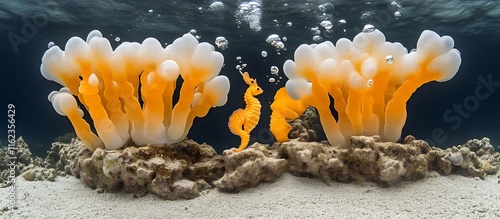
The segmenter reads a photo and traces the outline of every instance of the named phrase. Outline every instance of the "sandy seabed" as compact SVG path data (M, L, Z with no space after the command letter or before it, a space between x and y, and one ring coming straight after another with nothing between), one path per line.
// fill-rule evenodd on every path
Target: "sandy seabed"
M496 176L483 180L455 175L429 178L415 182L403 182L388 188L384 188L372 183L358 184L335 183L328 185L318 180L304 177L296 177L286 173L274 183L266 184L234 194L222 193L216 190L212 190L195 199L171 201L161 199L151 194L135 199L133 194L121 193L99 193L85 186L77 179L71 176L65 177L57 177L55 182L30 182L18 177L17 186L18 210L7 210L9 188L0 189L1 202L0 207L0 218L199 218L372 218L500 218L500 185Z

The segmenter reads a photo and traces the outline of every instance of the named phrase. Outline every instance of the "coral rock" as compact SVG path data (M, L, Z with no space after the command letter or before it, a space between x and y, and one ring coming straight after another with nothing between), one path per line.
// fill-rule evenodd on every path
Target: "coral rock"
M79 176L84 184L92 188L102 188L109 191L121 191L138 193L151 192L158 195L163 198L172 200L177 199L190 199L199 196L202 190L211 188L212 181L221 177L224 172L223 157L216 154L215 150L207 144L198 144L190 139L171 145L150 145L142 147L129 146L124 149L116 150L103 150L98 148L91 154L82 153L77 159L76 165L73 166L73 171L75 176Z
M62 173L71 174L71 167L77 156L81 153L90 153L82 142L76 138L72 138L69 143L57 142L52 143L51 149L47 152L47 156L44 160L42 166L48 168L53 168L57 170L59 175L64 175Z
M15 147L0 147L0 188L8 187L8 186L12 185L12 176L17 176L37 166L41 159L34 159L30 150L27 144L24 140L23 137L19 137L16 141Z
M319 123L319 119L317 111L315 108L310 106L305 111L298 119L293 120L290 124L292 128L287 136L291 139L297 138L301 141L311 142L316 141L317 137L316 131L316 127L320 127L321 130L321 124Z
M281 174L287 170L288 164L286 160L284 159L277 158L277 154L274 152L266 145L256 143L241 152L235 152L230 149L223 152L225 168L226 171L223 177L213 183L219 190L227 192L237 192L245 188L254 187L258 186L261 182L272 182L281 176Z
M425 141L417 140L413 137L407 137L404 144L389 142L382 142L379 136L351 136L350 148L346 149L331 146L326 144L314 142L302 142L295 140L280 144L278 149L280 157L288 159L289 165L289 170L292 174L300 176L309 176L316 177L325 182L338 181L344 182L359 181L357 182L369 181L376 182L382 185L391 185L402 180L415 180L424 178L430 170L435 170L442 174L450 174L452 169L452 165L450 161L445 158L445 153L441 149L435 148L431 148Z
M49 169L37 167L36 168L30 169L21 174L21 175L25 180L30 181L54 181L57 175L56 170L51 168Z

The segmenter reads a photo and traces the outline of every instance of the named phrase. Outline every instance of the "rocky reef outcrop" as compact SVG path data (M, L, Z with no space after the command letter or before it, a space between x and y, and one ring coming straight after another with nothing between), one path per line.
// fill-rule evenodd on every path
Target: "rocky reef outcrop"
M277 157L279 156L277 152L270 149L268 145L265 145L256 143L240 152L235 152L231 149L223 152L226 174L221 178L215 181L214 184L219 190L227 192L237 192L243 189L257 186L262 182L273 182L281 176L288 168L288 163L285 159Z
M274 180L284 172L282 167L287 167L286 171L298 176L304 176L317 178L327 183L335 181L344 182L374 182L384 186L389 186L404 180L416 180L431 176L436 172L442 175L448 175L454 173L472 177L478 177L484 179L487 174L496 174L499 170L500 154L493 151L488 139L472 140L465 144L444 150L436 147L432 147L425 141L416 139L412 136L408 136L404 139L404 143L384 142L377 136L352 136L350 142L350 147L346 149L331 146L327 143L321 142L304 142L297 139L282 143L275 143L271 148L256 143L248 148L248 153L256 157L259 153L259 159L238 159L243 162L237 168L231 167L226 162L226 173L223 178L225 184L214 183L222 191L227 191L226 185L238 185L242 188L253 187L262 182L268 182L269 177ZM241 166L251 166L254 173L259 173L260 177L252 177L252 184L245 183L249 177L248 170ZM235 155L225 150L225 159L236 159ZM283 162L268 162L264 165L260 164L265 160L279 160ZM231 163L238 163L238 160L231 160ZM233 187L231 191L239 189ZM257 168L266 166L262 169Z
M8 187L8 186L12 185L12 181L13 177L20 175L26 172L31 170L28 179L33 181L34 180L52 180L55 178L55 174L53 177L53 169L49 169L46 171L38 168L38 171L32 170L34 169L40 166L43 161L44 160L38 157L33 157L31 152L27 144L21 136L16 141L15 147L0 147L0 188Z
M444 149L430 146L427 142L407 136L402 143L384 142L377 136L353 136L350 140L350 148L341 148L332 146L327 142L308 142L305 138L298 137L287 142L270 145L255 143L241 152L235 152L231 149L225 151L219 156L212 147L206 144L199 144L191 140L187 140L171 145L150 145L139 147L129 143L127 147L117 150L106 150L98 149L93 153L85 147L82 142L75 138L67 143L58 142L54 143L46 158L33 157L22 137L17 140L17 150L9 151L3 147L0 151L1 183L2 187L10 186L12 171L30 181L42 180L54 181L57 176L75 175L83 184L98 191L118 192L123 191L139 196L152 193L166 199L192 199L215 187L222 192L238 192L247 188L256 187L263 183L271 183L278 179L285 171L297 176L316 178L326 183L337 182L375 182L382 186L390 186L402 181L412 181L439 175L459 174L464 176L485 179L487 175L496 175L500 185L500 153L495 152L488 138L470 140L463 144ZM10 169L8 153L15 153L16 164L14 169ZM309 128L303 128L302 131L308 132Z

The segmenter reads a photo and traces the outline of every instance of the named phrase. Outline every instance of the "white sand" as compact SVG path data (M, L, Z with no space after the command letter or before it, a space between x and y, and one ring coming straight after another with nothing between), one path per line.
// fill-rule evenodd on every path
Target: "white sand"
M98 194L95 190L85 187L79 180L72 177L58 177L56 182L28 182L21 179L17 182L18 209L1 212L0 218L500 218L500 186L496 178L492 177L485 181L456 175L431 178L415 182L404 182L389 188L383 188L371 183L361 185L337 183L329 186L318 180L284 174L276 183L264 184L257 188L249 189L237 194L221 193L215 190L193 200L182 200L174 201L162 200L151 194L141 198L133 198L132 194L118 194L108 193ZM6 206L8 188L2 188L0 192L1 202L0 209Z

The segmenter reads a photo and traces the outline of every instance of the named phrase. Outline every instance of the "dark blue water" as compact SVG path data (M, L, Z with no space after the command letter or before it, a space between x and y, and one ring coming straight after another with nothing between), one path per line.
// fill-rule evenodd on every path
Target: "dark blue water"
M366 24L372 24L384 33L388 41L401 43L410 50L415 47L419 35L425 29L431 29L441 35L449 35L454 38L456 47L462 54L462 64L459 71L453 79L444 83L433 82L420 87L407 104L408 118L402 135L412 134L418 138L430 140L432 144L443 148L462 143L469 139L488 136L494 146L499 145L500 103L500 41L498 30L499 7L491 1L422 1L418 4L411 1L398 1L399 6L387 1L330 1L335 8L319 8L325 1L258 1L261 5L260 31L243 21L238 25L236 13L241 2L233 1L221 1L225 8L218 10L210 10L211 1L100 1L96 3L85 3L76 0L0 1L0 68L2 73L0 102L1 112L0 140L5 141L6 137L7 106L10 102L16 106L16 135L24 137L36 155L48 150L55 137L73 131L69 120L56 114L46 96L53 90L58 90L61 86L42 77L39 70L42 55L51 41L62 47L71 36L84 37L93 29L99 29L115 46L124 41L141 41L147 37L155 37L163 43L168 43L195 28L201 40L214 44L216 36L224 36L229 42L229 48L221 52L225 58L225 66L220 73L229 77L232 82L228 102L225 106L212 109L206 117L197 119L188 136L199 142L208 142L220 152L225 148L238 147L239 137L231 134L227 126L228 117L237 108L244 107L243 96L246 86L235 68L237 64L247 63L245 70L255 77L265 92L258 97L263 105L261 121L252 133L252 139L264 143L272 143L272 137L268 131L269 105L277 89L283 86L286 79L282 71L284 60L293 59L293 51L302 43L314 43L311 28L319 27L322 39L335 42L342 37L352 38ZM278 55L274 48L265 41L270 34L278 34L289 39L284 43L287 49ZM271 66L278 66L283 79L277 84L268 82ZM334 25L332 32L325 35L325 29L319 25L322 20L330 20ZM261 57L262 50L269 52L266 58ZM346 24L337 24L340 19L346 20ZM235 59L239 56L243 58L241 63ZM116 37L120 37L120 42L115 42ZM400 17L394 15L398 10Z

